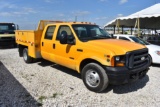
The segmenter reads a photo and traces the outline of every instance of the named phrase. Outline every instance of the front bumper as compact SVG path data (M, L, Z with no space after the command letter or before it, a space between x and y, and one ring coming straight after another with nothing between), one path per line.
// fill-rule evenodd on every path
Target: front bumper
M7 46L16 44L15 39L14 37L10 37L4 38L5 37L1 38L0 39L0 46Z
M139 68L134 69L130 69L126 67L104 67L106 68L106 72L108 76L109 82L110 84L117 85L128 83L133 82L144 77L148 71L149 69L149 65L144 66Z

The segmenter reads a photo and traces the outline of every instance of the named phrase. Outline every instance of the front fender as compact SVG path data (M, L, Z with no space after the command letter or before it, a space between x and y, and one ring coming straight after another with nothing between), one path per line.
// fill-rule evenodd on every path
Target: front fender
M110 66L111 66L111 57L109 58L106 57L105 54L98 54L98 55L94 53L95 54L91 53L86 53L84 54L83 54L77 59L76 64L76 69L80 74L80 66L82 62L83 61L89 59L87 60L91 59L96 61L97 62L98 62L103 65Z

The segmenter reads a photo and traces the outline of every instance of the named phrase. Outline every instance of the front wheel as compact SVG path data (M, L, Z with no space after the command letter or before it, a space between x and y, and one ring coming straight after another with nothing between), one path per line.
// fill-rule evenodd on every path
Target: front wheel
M150 54L149 56L150 63L150 67L152 63L152 58Z
M26 63L31 63L33 60L33 58L28 55L28 50L29 49L25 48L23 50L23 58Z
M90 63L86 65L82 70L82 78L85 85L89 90L96 92L100 92L104 90L108 86L109 80L108 82L108 77L103 67L96 63Z

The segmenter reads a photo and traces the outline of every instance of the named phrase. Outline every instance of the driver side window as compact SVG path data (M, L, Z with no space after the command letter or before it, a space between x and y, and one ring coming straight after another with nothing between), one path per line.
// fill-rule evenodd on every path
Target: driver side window
M62 25L64 26L60 26L57 34L56 40L57 40L61 39L60 38L59 39L60 35L64 34L68 36L73 36L73 34L70 28L68 27L70 26Z

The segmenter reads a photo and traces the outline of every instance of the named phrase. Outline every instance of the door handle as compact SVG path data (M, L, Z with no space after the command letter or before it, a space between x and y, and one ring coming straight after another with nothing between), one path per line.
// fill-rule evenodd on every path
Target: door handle
M42 47L44 45L43 41L42 43Z
M54 45L56 44L53 44L53 48L54 50L56 46Z

